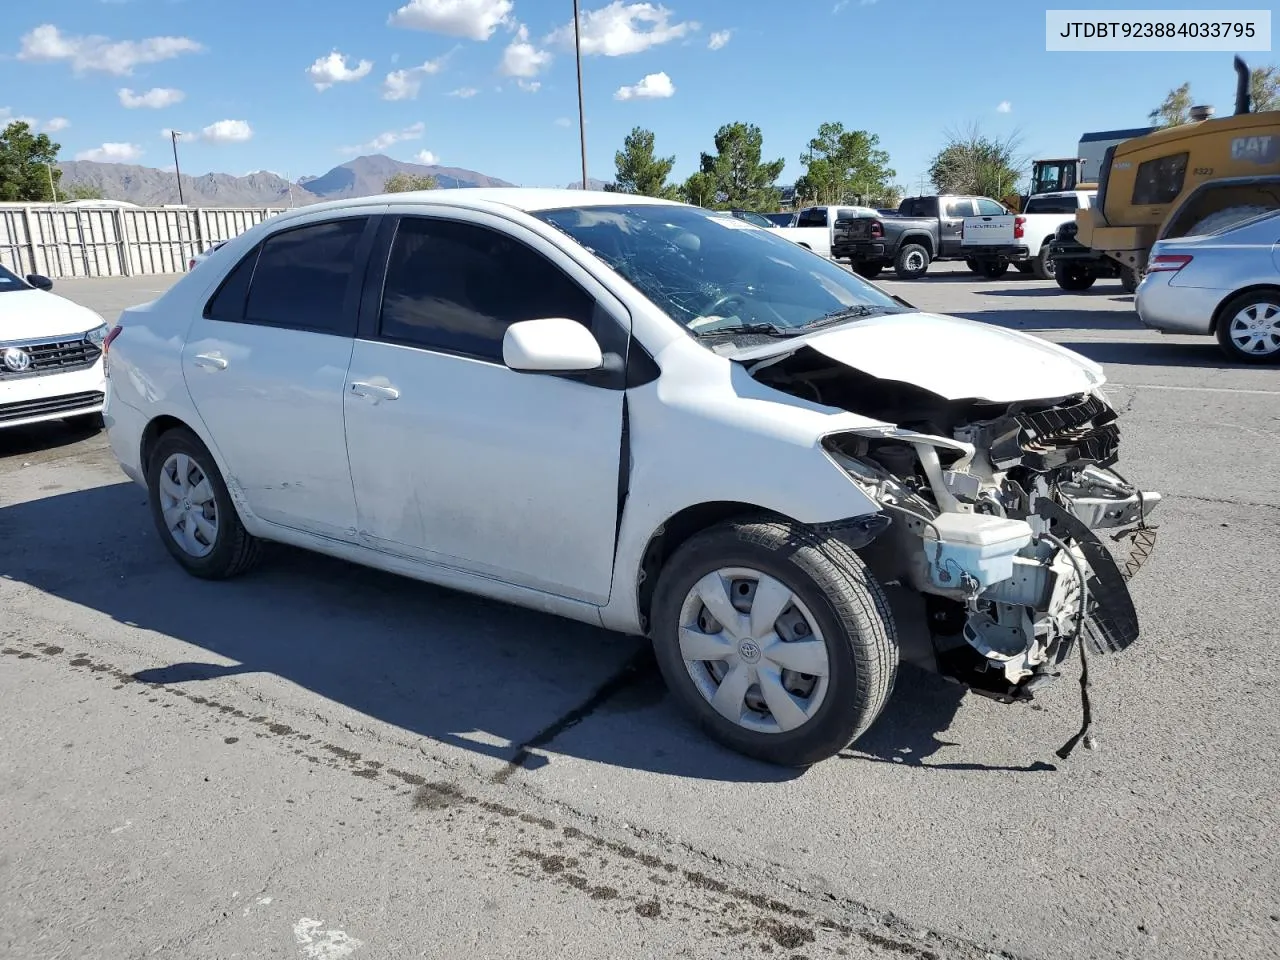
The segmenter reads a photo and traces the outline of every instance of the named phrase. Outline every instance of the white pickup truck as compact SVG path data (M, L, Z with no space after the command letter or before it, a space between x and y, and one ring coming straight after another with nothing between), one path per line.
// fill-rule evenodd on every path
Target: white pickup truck
M1022 273L1033 273L1039 279L1053 279L1054 265L1049 256L1049 245L1062 223L1075 222L1077 210L1090 208L1096 197L1096 190L1034 194L1029 198L1022 213L999 216L966 217L962 229L961 249L964 257L974 271L989 279L995 279L1007 272L1010 262Z
M800 210L793 226L776 228L779 235L824 257L830 257L836 220L880 216L879 212L873 208L858 206L814 206Z

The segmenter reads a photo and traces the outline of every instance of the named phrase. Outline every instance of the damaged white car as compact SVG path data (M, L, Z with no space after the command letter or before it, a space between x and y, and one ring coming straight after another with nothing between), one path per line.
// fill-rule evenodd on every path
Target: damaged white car
M1120 651L1139 635L1126 581L1152 545L1147 518L1160 499L1116 474L1119 432L1098 365L1060 347L996 327L920 312L893 295L761 228L679 203L584 191L464 189L326 203L276 217L244 234L154 302L126 311L108 341L107 428L124 472L149 489L153 518L170 553L194 575L221 579L249 569L262 541L278 541L651 639L670 690L712 736L739 751L780 764L807 765L837 753L876 721L903 661L924 663L979 692L1010 702L1032 698L1071 653ZM1132 558L1118 565L1095 529L1125 532Z

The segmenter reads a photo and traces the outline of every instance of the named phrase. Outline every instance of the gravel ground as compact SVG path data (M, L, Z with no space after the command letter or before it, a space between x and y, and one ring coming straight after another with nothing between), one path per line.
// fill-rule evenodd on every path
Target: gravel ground
M1133 583L1145 636L1128 652L1094 662L1095 749L1058 761L1053 752L1080 723L1074 677L1034 707L998 705L906 668L886 714L851 751L802 774L763 767L712 746L681 721L631 640L285 549L246 579L214 585L184 576L156 541L141 490L124 482L101 437L54 426L0 434L0 814L9 829L0 854L0 957L407 957L468 955L598 957L1247 958L1280 956L1280 872L1275 851L1280 672L1271 653L1280 637L1280 375L1227 364L1209 339L1161 337L1142 329L1117 283L1076 296L1019 275L988 283L941 264L924 281L883 285L923 308L1000 323L1065 343L1107 365L1110 397L1124 412L1123 472L1164 495L1156 555ZM56 290L108 316L164 290L165 278L59 282ZM513 767L516 750L533 742L530 763Z

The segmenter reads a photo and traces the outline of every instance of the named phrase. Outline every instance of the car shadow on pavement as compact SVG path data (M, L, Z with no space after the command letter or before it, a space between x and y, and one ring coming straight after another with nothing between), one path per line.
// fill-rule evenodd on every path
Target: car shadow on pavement
M1055 284L1051 286L1023 287L1010 288L997 286L993 283L990 287L984 288L977 292L984 296L1008 297L1017 298L1059 298L1065 296L1096 297L1111 292L1104 288L1094 287L1089 290L1076 293L1065 292ZM1119 297L1111 296L1107 300L1132 302L1132 296Z
M1052 309L1032 306L1004 309L989 309L973 311L950 311L949 315L1022 331L1035 330L1068 330L1129 331L1137 332L1145 330L1141 325L1135 313L1114 311L1099 312L1080 309Z
M1224 356L1213 338L1205 337L1202 343L1178 343L1155 341L1074 342L1064 341L1059 344L1099 363L1123 365L1174 367L1194 367L1200 369L1249 369L1249 364L1232 362Z
M134 679L152 684L193 684L244 674L271 674L358 713L425 738L531 770L554 763L557 755L691 778L743 782L783 782L803 772L761 764L717 746L682 718L668 698L645 642L567 620L466 595L299 550L273 546L253 573L224 583L198 580L181 571L158 539L140 487L124 482L0 507L0 541L6 545L0 575L109 616L117 622L211 652L210 660L188 654L138 670Z
M0 458L17 457L40 454L42 459L50 459L47 455L54 450L79 443L98 433L101 428L96 425L77 425L69 421L52 421L25 427L10 427L0 431Z

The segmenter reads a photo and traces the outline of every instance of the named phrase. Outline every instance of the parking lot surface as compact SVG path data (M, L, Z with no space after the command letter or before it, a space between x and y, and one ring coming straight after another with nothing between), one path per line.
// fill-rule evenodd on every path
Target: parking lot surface
M1132 584L1145 635L1131 650L1092 663L1096 750L1054 756L1081 718L1074 675L1033 706L1002 706L906 668L889 707L869 733L840 757L801 773L762 766L715 747L680 719L636 641L282 548L245 579L211 584L185 576L156 540L142 490L125 482L100 436L56 426L0 432L0 819L0 957L584 957L1247 958L1280 956L1280 858L1276 857L1280 687L1280 370L1231 366L1208 338L1168 338L1143 330L1115 281L1076 296L1016 274L990 283L944 263L919 282L882 284L918 306L1025 330L1069 346L1105 364L1123 428L1121 472L1163 495L1155 555ZM114 318L124 306L156 296L166 278L59 282L57 291Z

